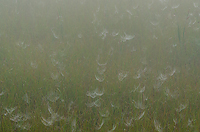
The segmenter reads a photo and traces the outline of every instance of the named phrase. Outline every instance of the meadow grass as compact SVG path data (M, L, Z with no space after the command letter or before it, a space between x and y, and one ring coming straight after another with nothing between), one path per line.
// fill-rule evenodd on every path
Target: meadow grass
M151 27L149 21L143 21L146 16L140 10L147 11L148 9L140 7L136 10L129 8L128 1L123 7L121 2L115 3L119 13L115 13L115 6L110 3L103 2L98 5L94 2L88 1L84 4L73 2L61 2L50 1L49 3L20 1L14 4L2 0L2 5L7 5L9 6L0 8L4 13L0 14L3 19L1 20L0 53L1 70L0 83L0 112L1 116L0 127L0 131L70 131L120 131L136 131L140 132L151 131L199 131L200 115L198 111L200 106L199 99L199 89L200 85L199 76L199 46L192 36L196 35L191 28L182 26L186 23L184 22L175 27L172 23L168 28L162 27ZM133 39L124 42L120 39L126 34L135 35ZM89 92L95 91L97 87L102 95L96 94L94 98L86 95ZM104 64L106 68L104 74L98 74L98 68L104 68ZM99 82L94 76L98 75L105 81ZM105 28L108 32L105 37L101 35ZM119 32L119 35L115 37L112 35L112 31ZM126 8L128 8L134 15L128 14ZM164 20L160 19L160 23ZM151 12L148 17L151 17Z

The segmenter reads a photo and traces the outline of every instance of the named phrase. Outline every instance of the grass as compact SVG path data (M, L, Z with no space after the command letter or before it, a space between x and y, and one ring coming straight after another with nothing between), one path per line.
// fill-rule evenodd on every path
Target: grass
M198 55L199 46L197 41L196 32L191 28L187 26L183 27L186 22L180 21L186 17L180 15L178 28L169 22L174 20L163 17L158 18L160 25L156 27L152 25L148 20L155 13L161 10L156 8L153 10L143 7L146 4L140 3L138 9L133 9L127 0L123 6L121 2L102 2L98 4L91 1L87 1L83 4L74 2L60 1L49 1L49 3L37 1L17 1L17 3L10 3L6 1L1 1L0 8L1 12L0 47L0 73L0 113L1 117L0 126L0 131L77 131L139 131L199 131L200 115L198 111L200 106L199 101L199 65L200 63ZM101 73L105 81L99 82L95 77L98 73L98 68L105 68L105 72ZM136 35L133 39L122 42L121 38L125 33L129 35ZM97 92L95 98L85 95L89 92L93 92L98 87L100 94L103 90L102 96ZM100 35L104 29L109 30L104 39ZM118 36L112 37L112 31L119 32ZM127 76L120 81L119 75L124 76L126 72ZM127 7L133 16L126 12ZM115 13L115 4L119 12ZM182 12L181 7L175 12ZM166 8L165 14L170 13ZM148 16L143 12L150 12ZM143 21L145 17L148 21ZM156 37L152 37L155 33ZM105 66L100 65L106 63ZM99 11L97 10L100 5ZM144 91L141 90L145 87Z

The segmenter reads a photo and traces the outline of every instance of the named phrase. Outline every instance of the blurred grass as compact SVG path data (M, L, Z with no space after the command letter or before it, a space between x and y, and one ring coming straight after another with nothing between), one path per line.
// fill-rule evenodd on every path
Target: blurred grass
M49 3L42 1L18 1L18 3L1 1L1 32L0 40L1 44L0 51L1 72L0 81L1 90L6 92L0 96L1 103L0 108L1 120L0 125L1 131L26 131L22 128L18 128L19 123L10 120L10 117L19 113L30 113L31 119L27 121L31 126L30 131L72 131L72 122L76 121L76 130L89 131L107 131L112 129L116 125L115 131L155 131L155 120L159 121L163 131L200 131L199 127L200 117L198 112L199 104L199 57L198 51L199 47L194 41L192 29L184 27L178 26L178 31L172 26L165 31L163 27L153 29L148 25L147 21L142 21L145 16L141 11L141 7L138 10L128 9L137 16L130 16L126 11L126 7L129 7L128 1L125 6L120 2L115 3L118 9L122 19L118 19L117 14L113 15L116 7L109 3L100 3L100 12L96 11L98 7L95 2L87 1L82 5L79 3L62 1L49 1ZM54 112L65 118L55 122L49 126L45 126L41 121L41 116L46 118L51 115L48 109L48 105L52 108ZM177 69L173 76L167 76L168 78L157 90L155 87L160 74L165 74L167 66ZM104 74L105 80L100 83L94 78L97 71L97 61L98 55L100 64L107 63L106 70ZM104 95L95 99L85 96L91 88L97 88L104 89ZM54 102L48 101L48 96L51 92L59 89L60 93L60 98ZM136 35L134 39L123 43L120 38L125 33L132 35ZM145 104L146 109L136 109L132 100L140 101ZM126 122L142 113L145 112L143 117L139 120L133 120L130 126L125 125ZM87 103L93 102L99 99L101 103L101 107L87 107ZM146 87L144 93L132 92L139 84ZM122 71L127 71L128 75L123 81L119 81L118 74ZM109 32L104 40L98 35L106 28ZM5 115L7 106L9 108L18 107L12 114ZM143 70L147 67L147 71L143 73L139 79L133 79L137 75L139 70ZM186 108L179 112L176 110L181 104L186 105ZM101 116L101 112L105 112L109 112L108 118ZM116 38L111 35L112 31L120 32ZM175 97L165 95L167 88ZM26 93L28 96L29 104L23 98ZM97 17L96 23L91 23L94 18L94 12ZM193 120L192 126L188 125L188 119ZM52 27L59 38L53 36ZM101 129L97 129L104 119L104 123ZM157 34L158 39L153 39L153 33ZM113 54L109 56L109 52L113 47ZM183 41L181 38L181 29L183 29ZM185 34L185 29L192 34ZM144 96L148 97L147 101L144 101ZM183 47L177 44L183 42ZM137 51L132 52L133 46ZM52 75L58 76L55 80ZM178 120L176 125L173 120ZM81 33L82 37L77 36ZM173 37L171 42L170 37Z

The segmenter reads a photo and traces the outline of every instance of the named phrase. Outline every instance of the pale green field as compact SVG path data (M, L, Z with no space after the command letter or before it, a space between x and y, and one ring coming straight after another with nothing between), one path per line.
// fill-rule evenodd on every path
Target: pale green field
M200 132L200 78L200 22L200 3L197 1L177 1L177 4L171 0L167 1L161 0L152 1L142 0L135 1L123 0L114 1L100 0L76 0L72 1L66 0L52 0L48 1L40 0L0 0L0 7L0 109L0 131L4 132L13 131L21 132L22 131L52 132L56 131L69 132L77 132L81 131L86 132L100 132L113 131L120 132L124 131L129 132L151 132L155 131L162 132Z

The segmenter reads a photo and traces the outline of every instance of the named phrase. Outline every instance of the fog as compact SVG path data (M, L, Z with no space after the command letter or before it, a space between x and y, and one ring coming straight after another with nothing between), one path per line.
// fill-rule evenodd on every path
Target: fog
M200 82L199 78L200 72L200 1L196 0L0 0L0 7L0 85L0 113L1 117L0 126L0 131L61 131L65 132L88 131L120 131L130 132L135 131L141 132L156 131L160 132L171 131L192 131L196 132L200 130L199 124L200 120L199 107Z

